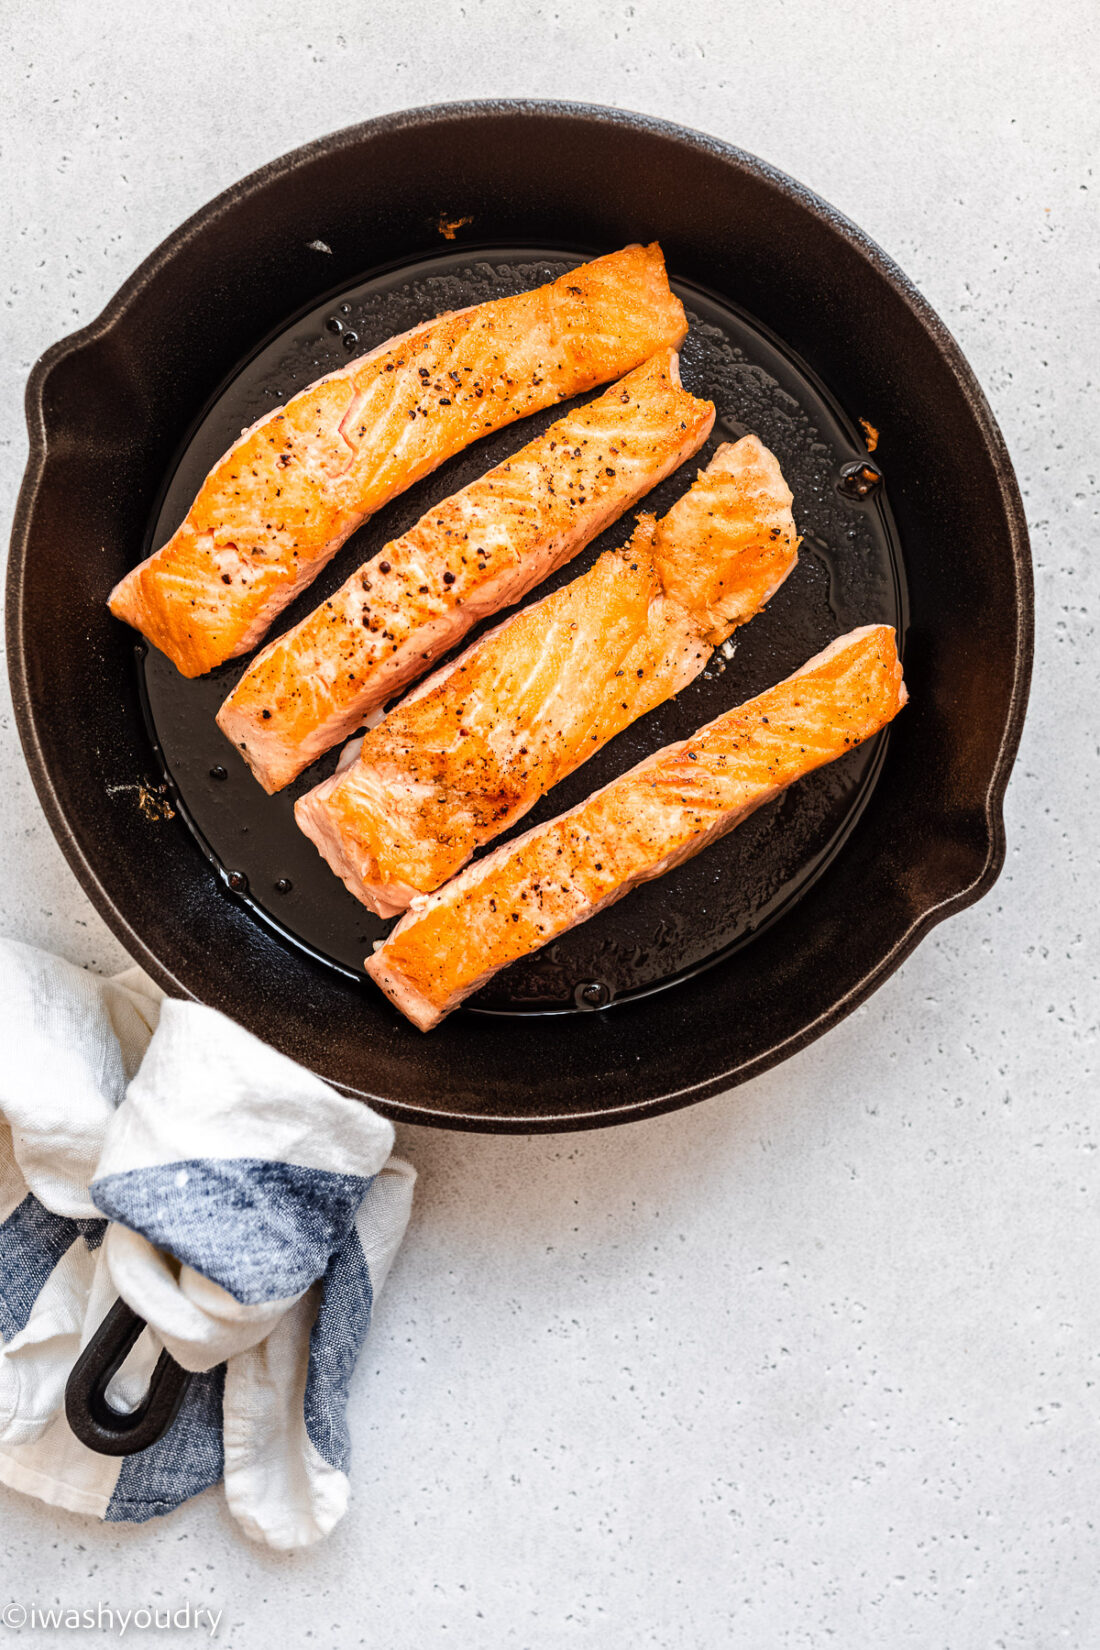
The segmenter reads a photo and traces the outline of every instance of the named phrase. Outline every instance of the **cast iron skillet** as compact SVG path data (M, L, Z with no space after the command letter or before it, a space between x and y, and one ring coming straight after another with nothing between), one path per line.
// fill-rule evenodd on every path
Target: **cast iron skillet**
M146 261L94 324L46 352L27 389L31 455L15 525L9 574L8 631L14 701L27 758L47 816L84 888L126 947L169 992L210 1003L389 1116L425 1123L512 1132L606 1125L681 1106L745 1080L803 1046L867 997L935 922L984 894L1003 863L1002 799L1024 716L1032 643L1032 592L1025 522L1009 460L983 395L950 335L897 268L851 223L775 169L719 141L645 117L585 106L516 102L442 106L383 117L316 142L244 180L190 220ZM522 270L656 237L702 331L726 363L725 434L763 417L796 481L796 513L806 536L802 597L753 621L728 668L637 734L651 750L683 716L701 721L801 663L810 606L830 633L890 614L900 624L911 703L867 763L806 784L810 802L775 803L729 861L715 849L652 888L679 937L658 965L630 927L604 935L616 1000L603 1012L560 1012L605 1001L606 981L572 975L583 950L521 979L422 1037L355 975L353 915L326 926L300 884L280 907L267 827L251 829L249 867L233 863L230 824L262 800L224 747L233 805L216 803L194 706L231 680L202 684L191 701L155 657L135 665L135 639L103 606L112 583L162 536L204 448L243 405L307 381L351 313L365 330L462 282L522 280ZM885 487L864 501L844 501L840 470L866 456L858 420L877 426ZM367 529L366 554L464 477L449 466ZM772 885L745 894L756 864L775 867ZM581 772L579 795L607 776L592 763ZM270 841L291 850L273 811Z

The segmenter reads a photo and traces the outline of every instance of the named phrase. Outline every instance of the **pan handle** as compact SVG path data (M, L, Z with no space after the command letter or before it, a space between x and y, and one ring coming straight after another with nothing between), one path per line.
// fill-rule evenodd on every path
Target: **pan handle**
M65 1388L65 1412L70 1429L80 1442L99 1454L120 1456L133 1454L150 1447L165 1435L175 1418L191 1377L164 1349L157 1360L145 1398L133 1411L119 1410L107 1400L106 1389L147 1323L121 1299L116 1302L74 1364Z

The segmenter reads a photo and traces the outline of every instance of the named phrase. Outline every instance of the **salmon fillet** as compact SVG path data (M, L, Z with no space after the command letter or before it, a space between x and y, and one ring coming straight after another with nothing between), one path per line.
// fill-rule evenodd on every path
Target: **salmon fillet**
M277 791L423 671L430 659L448 652L478 621L517 600L580 550L704 443L714 422L714 407L680 388L677 354L667 349L656 354L596 399L568 414L510 459L427 513L408 534L390 543L313 613L262 649L218 713L218 722L268 792Z
M504 966L546 945L632 890L693 856L799 778L873 736L893 718L907 699L892 628L877 624L839 638L787 680L703 727L692 738L659 751L576 807L491 852L437 892L417 900L365 967L395 1005L420 1029L429 1030Z
M210 473L183 523L168 543L127 575L109 596L109 608L167 654L185 676L194 677L255 647L277 614L310 583L363 520L471 442L526 415L622 375L662 348L678 348L688 329L682 306L669 289L660 247L634 245L579 267L540 289L437 317L323 378L247 430Z
M545 793L624 728L688 685L708 663L712 649L767 601L795 564L798 545L789 491L775 458L753 435L719 449L711 463L662 521L644 515L626 547L603 554L586 574L505 622L417 688L364 738L358 759L298 800L296 820L352 893L379 915L391 916L456 873L478 848L515 823Z

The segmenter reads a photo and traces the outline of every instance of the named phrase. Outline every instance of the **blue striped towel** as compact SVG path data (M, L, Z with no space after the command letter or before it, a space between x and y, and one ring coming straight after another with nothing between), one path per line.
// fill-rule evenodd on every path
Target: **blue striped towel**
M170 1000L137 968L108 981L28 946L0 943L0 1315L0 1481L48 1502L110 1520L140 1521L167 1512L223 1478L229 1507L247 1534L280 1549L304 1546L328 1533L348 1501L347 1388L377 1296L410 1217L414 1172L393 1155L392 1126L207 1007ZM63 1414L64 1385L76 1357L119 1294L150 1324L108 1391L123 1409L140 1400L162 1346L194 1374L174 1425L160 1442L129 1458L99 1456L74 1439Z

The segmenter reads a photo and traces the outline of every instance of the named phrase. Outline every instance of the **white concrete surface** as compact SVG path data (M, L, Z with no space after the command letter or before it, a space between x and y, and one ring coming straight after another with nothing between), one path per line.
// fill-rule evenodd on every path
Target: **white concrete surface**
M202 1602L225 1610L219 1641L246 1649L272 1644L636 1649L1043 1650L1100 1646L1100 1351L1097 1074L1098 966L1097 502L1098 28L1093 0L978 0L857 7L819 0L719 4L420 0L153 4L2 0L2 511L10 513L25 456L20 394L30 362L57 336L92 318L133 266L188 213L242 173L320 132L399 106L485 94L568 95L656 112L731 138L797 175L858 220L907 268L952 327L986 386L1018 466L1034 534L1039 612L1035 694L1008 803L1009 863L993 895L937 931L873 1000L823 1042L736 1094L641 1127L554 1139L506 1140L404 1131L422 1178L414 1224L383 1301L354 1392L355 1500L345 1523L319 1551L275 1558L239 1540L217 1492L145 1529L101 1528L2 1494L0 1593L26 1603ZM2 715L0 928L103 969L122 959L55 849L30 787L6 703ZM108 1635L27 1634L39 1642L113 1642Z

